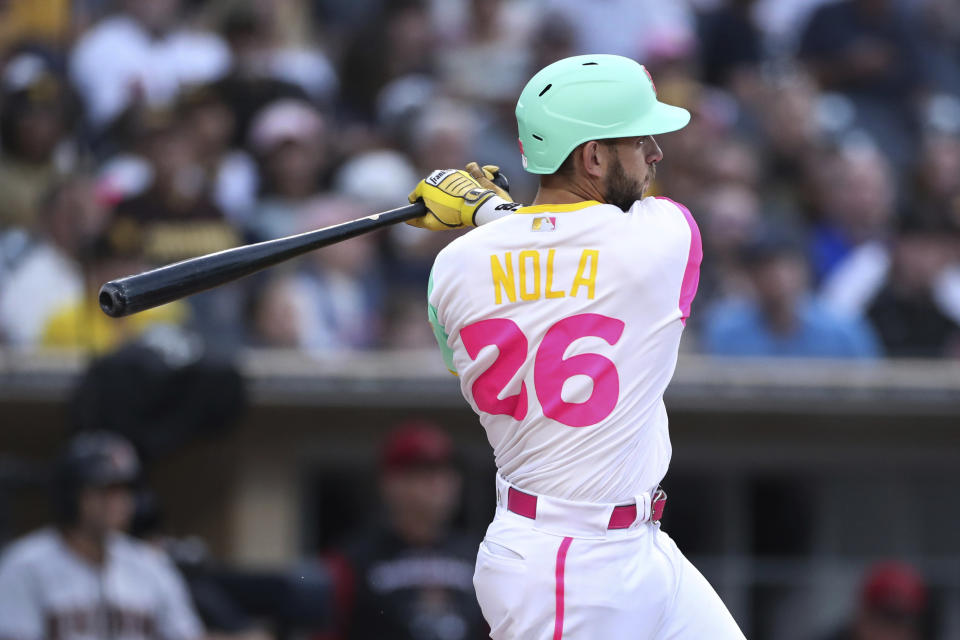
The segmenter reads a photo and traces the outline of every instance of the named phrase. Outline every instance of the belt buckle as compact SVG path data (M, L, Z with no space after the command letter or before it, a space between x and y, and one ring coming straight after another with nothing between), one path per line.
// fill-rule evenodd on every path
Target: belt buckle
M651 500L651 514L650 519L652 523L657 524L659 523L662 517L667 496L666 492L660 487L655 491Z

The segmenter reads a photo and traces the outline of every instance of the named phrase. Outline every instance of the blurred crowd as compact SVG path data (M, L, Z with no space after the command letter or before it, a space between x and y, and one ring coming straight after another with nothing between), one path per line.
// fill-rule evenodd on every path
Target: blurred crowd
M653 190L689 205L703 232L706 258L685 349L719 356L960 357L960 6L953 0L398 0L0 0L0 343L19 346L79 347L99 354L158 327L175 327L201 338L212 350L245 346L293 348L320 354L340 350L427 347L434 343L424 312L427 275L435 253L453 237L402 226L350 240L247 280L117 322L98 310L95 292L105 280L203 253L325 226L402 205L418 179L434 168L461 167L470 161L498 164L511 179L514 200L530 201L537 182L520 167L513 110L522 85L536 70L559 58L582 53L615 53L636 58L651 70L662 101L685 106L695 115L689 127L659 139L665 155Z

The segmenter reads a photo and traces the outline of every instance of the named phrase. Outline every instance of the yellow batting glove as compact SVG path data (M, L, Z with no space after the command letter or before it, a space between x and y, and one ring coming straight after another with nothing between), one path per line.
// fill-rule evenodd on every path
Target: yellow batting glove
M492 189L485 188L466 171L451 169L433 171L426 179L420 181L408 198L411 203L422 200L428 209L428 214L407 222L411 225L432 230L444 230L476 225L475 218L477 209L496 194Z

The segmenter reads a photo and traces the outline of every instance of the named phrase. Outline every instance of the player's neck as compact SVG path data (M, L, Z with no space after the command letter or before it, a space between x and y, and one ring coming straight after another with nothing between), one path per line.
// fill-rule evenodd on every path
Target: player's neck
M604 196L597 184L577 180L563 181L547 179L541 180L537 193L532 205L559 204L569 204L586 201L592 201L605 202Z
M79 528L71 528L63 531L62 535L65 543L74 553L91 564L96 565L101 565L105 558L105 553L106 541L104 537L93 535Z

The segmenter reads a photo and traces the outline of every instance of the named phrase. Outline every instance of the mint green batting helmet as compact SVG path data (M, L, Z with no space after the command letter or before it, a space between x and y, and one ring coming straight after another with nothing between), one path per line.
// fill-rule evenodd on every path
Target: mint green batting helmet
M628 58L614 55L581 55L560 60L542 69L524 87L516 107L519 137L524 169L533 174L553 174L578 144L592 140L660 134L680 129L690 121L688 110L659 102L651 76L642 65Z

